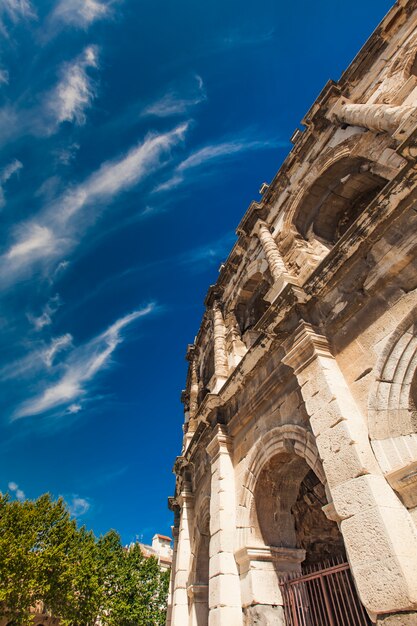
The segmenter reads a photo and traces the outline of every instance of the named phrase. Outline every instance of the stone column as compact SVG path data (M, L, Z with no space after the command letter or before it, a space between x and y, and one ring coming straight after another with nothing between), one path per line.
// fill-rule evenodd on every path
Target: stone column
M197 423L195 418L198 410L198 400L199 386L197 370L197 366L196 347L193 345L188 348L186 357L190 364L189 367L189 376L190 380L188 389L183 398L187 401L188 413L188 422L185 423L186 429L184 440L184 450L187 450L189 444L197 427Z
M385 104L355 104L343 99L336 103L326 116L333 122L342 123L361 127L380 132L386 132L392 135L397 135L400 140L403 133L404 138L416 123L417 119L416 115L417 111L416 107L407 105L393 106Z
M171 626L184 626L188 624L189 617L187 588L190 570L191 551L190 538L190 529L192 524L193 518L194 498L187 484L179 497L178 495L177 501L181 509L180 518L176 559L171 622Z
M390 613L415 609L417 605L417 534L408 512L399 500L382 475L370 446L366 424L353 398L325 337L317 334L309 324L302 323L286 345L286 355L282 361L293 368L298 380L324 469L333 503L336 518L340 526L349 560L361 600L371 614Z
M198 399L199 387L197 371L197 364L195 356L191 362L190 385L190 399L189 404L190 416L190 420L194 419L197 413L198 407Z
M212 393L218 393L218 392L228 377L228 366L226 344L226 329L221 308L221 303L217 300L215 300L212 311L213 313L213 327L214 349L214 361L215 383Z
M236 528L236 514L234 469L231 456L232 450L232 442L226 431L225 427L217 424L212 441L208 444L207 451L211 459L211 490L210 513L210 550L209 573L209 626L243 626L242 609L238 568L234 555Z
M256 232L259 238L273 278L275 282L283 277L287 272L283 258L268 226L263 220L258 220L257 225Z

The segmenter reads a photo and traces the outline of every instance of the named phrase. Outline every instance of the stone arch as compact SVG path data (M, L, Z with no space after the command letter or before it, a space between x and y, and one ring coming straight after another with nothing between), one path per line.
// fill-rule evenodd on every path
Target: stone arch
M414 307L392 334L377 363L375 383L370 391L368 405L368 427L371 444L379 465L390 485L409 509L417 508L417 307Z
M300 201L294 216L294 225L299 234L306 240L317 240L330 249L344 234L366 207L378 194L387 183L386 179L372 171L370 161L360 156L346 155L327 165L319 174L304 194Z
M316 160L298 188L290 195L290 199L285 212L285 219L281 233L281 240L297 238L303 238L296 226L297 219L304 200L308 198L315 183L333 168L339 168L338 163L348 164L349 160L354 164L368 165L372 171L378 177L387 179L396 174L384 165L369 159L369 139L366 133L359 133L350 136L340 143L325 150ZM373 140L376 144L381 140L375 136ZM381 151L386 148L381 146Z
M264 299L271 286L271 280L269 274L267 262L265 259L256 259L249 264L244 275L244 280L240 285L233 300L229 307L233 312L237 322L242 338L248 330L250 332L268 308L270 304Z
M327 482L313 434L299 425L288 424L273 429L258 439L248 456L248 462L238 500L237 528L238 532L238 548L235 553L241 569L241 576L245 577L245 572L264 567L260 563L273 563L273 569L278 576L287 571L300 571L301 567L324 563L326 559L345 556L344 542L336 522L327 517L324 507L328 505Z
M383 351L377 363L375 375L376 379L369 396L368 415L369 434L371 439L385 439L417 433L417 412L416 408L417 390L416 372L417 366L417 306L406 317L392 334Z
M238 500L237 525L239 536L239 546L244 547L260 537L254 537L254 530L252 524L255 503L254 494L256 485L263 468L273 457L280 453L284 454L289 452L296 455L305 460L310 469L315 473L324 486L327 482L317 449L313 435L299 425L285 425L273 429L258 439L248 456L247 467L243 478Z

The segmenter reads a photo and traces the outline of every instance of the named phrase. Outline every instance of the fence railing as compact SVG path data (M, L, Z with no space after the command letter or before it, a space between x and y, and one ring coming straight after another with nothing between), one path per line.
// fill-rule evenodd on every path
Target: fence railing
M284 609L287 626L373 626L359 598L352 577L348 563L333 563L321 569L311 567L309 571L299 574L288 575L279 580L284 602Z

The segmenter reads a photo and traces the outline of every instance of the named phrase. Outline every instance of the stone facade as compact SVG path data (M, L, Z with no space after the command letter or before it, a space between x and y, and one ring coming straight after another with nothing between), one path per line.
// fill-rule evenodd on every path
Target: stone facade
M206 309L196 341L187 350L189 369L183 400L185 408L184 447L175 464L176 490L169 507L175 512L173 561L168 626L237 626L285 624L278 576L287 572L300 572L306 564L318 566L333 556L348 560L360 600L374 623L390 625L417 624L417 50L417 0L398 0L338 82L329 81L303 120L304 130L293 133L293 148L271 184L261 186L261 200L250 205L237 230L238 239L206 299Z

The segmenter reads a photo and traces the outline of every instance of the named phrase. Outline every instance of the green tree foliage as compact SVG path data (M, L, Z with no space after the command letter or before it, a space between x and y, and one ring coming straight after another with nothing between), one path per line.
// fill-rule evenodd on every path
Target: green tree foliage
M40 602L55 616L59 617L63 626L92 626L99 620L103 626L162 626L165 622L169 572L162 573L155 558L145 558L139 546L135 544L127 549L122 546L119 535L113 530L98 539L84 527L79 527L71 517L63 499L53 501L49 495L41 496L37 501L12 502L7 495L0 494L0 617L5 616L17 626L23 626L33 623L33 615L29 609Z

